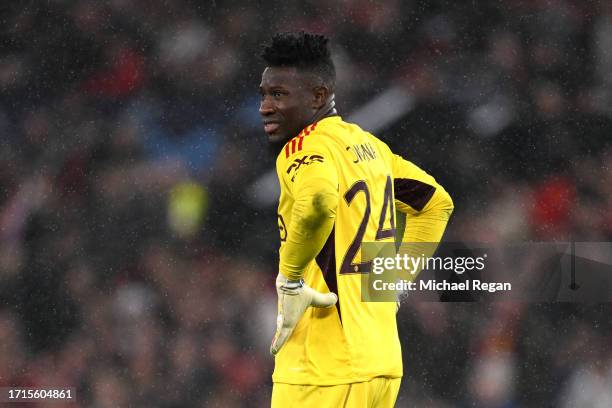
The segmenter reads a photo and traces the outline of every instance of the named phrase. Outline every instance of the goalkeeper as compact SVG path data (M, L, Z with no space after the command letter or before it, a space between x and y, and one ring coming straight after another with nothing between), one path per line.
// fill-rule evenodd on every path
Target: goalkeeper
M272 407L393 407L403 374L401 350L396 323L396 304L392 302L361 302L361 275L370 272L371 262L360 259L361 242L394 242L396 209L406 214L405 242L439 242L453 209L451 197L433 178L415 165L392 153L387 145L356 125L343 121L336 111L334 98L335 70L325 36L302 33L276 34L264 48L262 56L266 64L260 84L261 103L259 109L269 141L279 151L276 167L281 189L278 211L278 224L280 233L279 272L276 282L278 297L277 330L272 341L271 352L276 357L273 378Z

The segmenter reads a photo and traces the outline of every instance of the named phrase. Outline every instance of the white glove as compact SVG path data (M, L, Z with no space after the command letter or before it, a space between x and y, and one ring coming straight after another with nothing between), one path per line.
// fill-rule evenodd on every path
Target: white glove
M283 275L279 273L276 280L276 286L278 297L277 329L271 344L270 353L275 356L290 336L303 314L309 306L324 308L329 308L336 304L338 298L336 294L332 293L321 293L311 288L305 284L303 280L294 281L290 281Z

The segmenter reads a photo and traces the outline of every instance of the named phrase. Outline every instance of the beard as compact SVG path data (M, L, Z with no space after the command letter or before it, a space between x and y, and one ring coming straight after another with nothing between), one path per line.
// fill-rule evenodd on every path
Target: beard
M279 155L283 148L285 144L289 139L290 138L285 139L272 141L268 140L268 152L275 158Z
M286 141L274 141L272 142L268 142L268 152L274 157L278 156L280 153Z

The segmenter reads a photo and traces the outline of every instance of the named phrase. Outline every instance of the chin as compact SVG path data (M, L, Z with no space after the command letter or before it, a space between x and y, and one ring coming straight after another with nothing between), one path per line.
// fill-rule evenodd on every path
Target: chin
M281 134L275 133L273 134L269 134L268 137L268 141L271 143L276 143L285 142L288 138Z
M269 152L273 154L274 155L278 155L282 150L288 138L284 138L280 136L274 135L269 135L268 140L268 146Z

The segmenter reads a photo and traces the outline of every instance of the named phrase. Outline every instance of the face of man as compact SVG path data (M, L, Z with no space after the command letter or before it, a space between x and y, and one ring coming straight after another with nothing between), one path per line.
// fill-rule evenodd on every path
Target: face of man
M274 143L284 142L295 136L310 123L317 108L317 101L310 74L299 71L296 67L268 67L263 71L260 87L261 101L259 111L264 124L264 130L268 134L269 142Z

